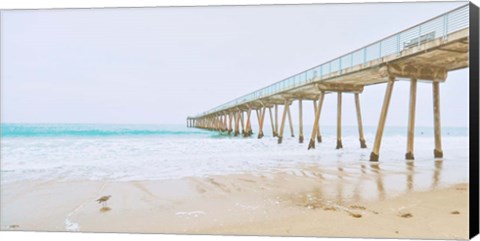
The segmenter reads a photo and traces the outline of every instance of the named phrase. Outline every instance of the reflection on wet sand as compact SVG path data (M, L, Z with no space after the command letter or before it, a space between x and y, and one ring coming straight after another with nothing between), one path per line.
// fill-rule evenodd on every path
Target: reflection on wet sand
M443 165L443 161L442 159L438 159L434 162L435 167L433 177L432 189L433 189L437 188L440 181L441 174Z
M408 193L438 189L445 186L449 180L442 180L442 172L446 170L442 160L434 161L419 161L389 162L380 163L378 162L364 162L356 163L341 161L337 161L333 168L320 163L301 167L299 173L303 173L303 177L313 178L314 182L312 189L323 189L322 195L325 200L330 200L339 203L347 203L353 201L384 200L393 197ZM306 183L304 187L309 188Z
M407 160L406 162L407 170L407 174L406 172L407 178L407 192L409 192L413 191L414 185L414 177L413 179L415 172L415 165L414 161L410 160Z
M336 194L337 203L341 204L342 202L343 204L343 190L345 183L344 179L345 173L343 166L343 162L339 161L338 163L337 161L337 171L338 169L337 175L338 179L337 184L337 191L336 189L337 195Z
M366 166L365 164L361 163L361 167L360 171L361 171L360 175L358 179L355 183L356 183L355 187L353 191L353 196L354 200L361 200L362 195L361 193L361 189L363 186L364 181L367 177Z
M374 172L376 176L376 181L378 193L378 196L379 200L384 200L385 198L385 189L383 181L383 175L381 171L379 163L371 163L370 166L372 170L372 172Z

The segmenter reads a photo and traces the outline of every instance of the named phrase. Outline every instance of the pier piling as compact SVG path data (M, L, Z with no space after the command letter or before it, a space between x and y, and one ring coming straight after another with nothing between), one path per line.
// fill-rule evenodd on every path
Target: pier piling
M289 125L292 139L294 136L294 130L292 118L290 108L288 108L288 117Z
M366 143L364 136L363 127L362 121L360 104L359 93L355 93L355 101L357 117L358 127L359 135L360 147L363 148L367 148Z
M275 104L275 129L274 137L277 137L278 135L279 128L278 125L278 106L279 105Z
M231 134L233 130L232 126L233 118L233 114L232 112L228 114L229 120L228 134L231 135Z
M303 115L302 104L302 100L301 98L298 100L299 104L299 143L303 143L304 139L303 128Z
M342 92L337 92L337 142L336 149L342 149L343 147L341 136L342 134L341 118L342 106Z
M234 113L234 118L235 124L234 135L235 137L239 135L239 129L240 115L238 111Z
M415 121L416 101L417 79L413 78L410 81L410 90L409 111L408 123L407 144L407 149L405 157L408 160L414 160L414 143Z
M383 103L376 134L374 145L372 152L370 156L370 161L378 161L379 159L379 152L385 124L392 92L394 85L395 77L393 76L389 76L389 78L384 98L384 102Z
M281 144L282 142L283 137L284 129L286 118L287 113L289 108L289 105L288 100L285 100L284 108L282 116L281 124L280 128L280 132L278 134L278 144Z
M314 123L311 135L311 138L309 143L308 150L313 148L314 150L315 146L315 136L317 135L317 131L319 127L318 124L320 117L321 108L323 103L324 96L324 92L322 91L319 96L319 103L315 110L315 116Z
M317 127L315 133L316 138L318 143L321 143L322 141L321 133L320 131L320 127L319 123L317 123ZM314 113L318 112L317 111L317 100L314 100L313 103L314 109ZM320 107L320 113L322 108L323 107Z
M269 109L269 113L271 126L272 130L272 136L275 137L276 137L275 126L273 119L272 113L272 109L271 107L267 108Z
M242 109L240 117L241 121L241 134L244 135L245 133L245 128L244 123L245 125L244 120L244 112Z
M432 86L433 94L433 100L434 122L434 130L435 142L434 157L437 158L441 158L443 157L443 153L441 141L441 131L440 110L440 96L439 81L438 79L434 79Z

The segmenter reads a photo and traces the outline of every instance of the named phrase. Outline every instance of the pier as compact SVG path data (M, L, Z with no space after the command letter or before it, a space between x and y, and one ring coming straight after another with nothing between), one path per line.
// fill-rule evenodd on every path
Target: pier
M240 97L207 111L187 118L187 126L191 127L223 132L236 136L249 137L253 135L252 124L254 120L253 113L255 113L259 128L257 138L262 138L267 130L264 124L266 111L271 125L272 136L277 138L277 142L281 144L285 135L295 136L295 129L290 109L291 104L298 104L299 111L298 122L298 143L304 143L303 121L312 121L313 127L307 149L313 149L317 143L322 143L320 118L325 95L334 93L337 97L337 140L336 149L342 149L342 96L346 94L354 94L360 148L367 148L362 126L361 97L363 90L369 86L379 84L386 84L386 89L370 157L370 161L378 161L383 133L386 123L391 96L397 81L410 81L407 145L405 159L414 160L414 138L417 84L427 84L432 86L434 129L435 144L433 154L435 158L443 158L440 107L440 85L447 80L448 72L469 67L469 5L465 5L392 35L327 62L294 75L266 87ZM313 102L314 120L304 120L302 115L304 104ZM279 113L279 107L283 107L281 113ZM285 133L287 127L290 133Z

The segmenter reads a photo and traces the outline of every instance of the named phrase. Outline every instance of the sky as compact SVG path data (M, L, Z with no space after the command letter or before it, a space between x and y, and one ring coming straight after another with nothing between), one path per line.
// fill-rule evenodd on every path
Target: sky
M129 123L184 124L186 117L205 111L238 97L359 48L464 4L465 2L438 2L434 3L333 4L270 6L244 6L93 9L33 10L2 11L1 16L1 73L1 123ZM441 110L443 126L468 126L468 68L449 73L447 81L441 85ZM387 125L407 126L409 82L398 81L393 91ZM386 84L366 87L361 97L364 126L377 125ZM433 126L432 84L419 83L418 92L416 126ZM336 125L336 95L326 95L321 122L326 125ZM343 125L356 125L355 106L352 94L343 94ZM304 102L304 119L313 119L312 104ZM296 117L298 103L293 102L292 114Z

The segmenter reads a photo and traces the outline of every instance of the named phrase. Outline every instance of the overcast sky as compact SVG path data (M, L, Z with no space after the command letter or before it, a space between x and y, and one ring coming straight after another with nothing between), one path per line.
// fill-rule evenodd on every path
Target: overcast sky
M316 65L320 64L464 4L466 2L443 3L347 4L280 6L208 7L52 10L3 11L1 17L1 122L68 123L184 123L187 116L194 115ZM450 72L446 83L441 85L442 126L468 126L468 69ZM386 84L367 87L361 97L364 125L377 125ZM407 120L409 83L396 82L387 123L393 126L406 126ZM432 93L430 84L420 83L418 87L417 118L417 126L433 126ZM336 95L327 95L321 123L334 125L336 116ZM346 94L344 98L343 124L356 125L353 96ZM312 103L305 103L305 119L312 118ZM297 103L291 108L295 117Z

